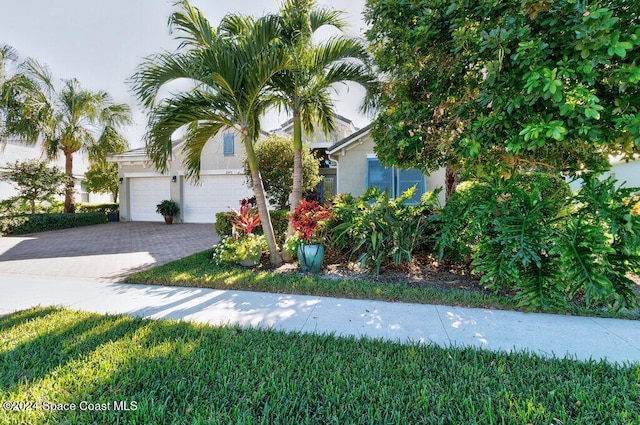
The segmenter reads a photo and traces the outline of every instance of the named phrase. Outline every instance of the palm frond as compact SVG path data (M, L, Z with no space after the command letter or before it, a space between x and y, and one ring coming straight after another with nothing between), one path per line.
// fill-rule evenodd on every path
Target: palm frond
M189 47L192 48L203 48L211 45L216 39L216 30L211 26L209 22L200 10L190 5L188 1L184 0L176 4L181 5L181 10L174 12L169 19L170 33L178 33L175 38L181 41L179 48Z
M165 100L153 110L150 116L149 127L146 143L147 152L156 167L162 171L166 171L168 162L171 158L173 146L172 137L177 130L184 127L204 125L211 129L214 124L220 127L232 127L236 123L234 114L225 100L220 97L207 92L197 90L175 95L171 98ZM191 164L198 164L198 170L189 170L189 175L193 172L199 172L199 161L193 161L193 153L191 157ZM208 137L212 137L216 133L211 133Z
M216 134L222 129L226 127L225 122L217 121L197 121L192 122L187 126L187 130L182 150L184 164L187 171L186 177L196 182L199 181L201 165L202 152L205 146L210 140L212 136Z
M194 64L196 61L194 54L170 53L165 52L147 57L142 64L137 67L136 71L130 80L134 92L141 103L147 108L153 108L157 101L159 91L168 84L179 79L192 79L195 73Z
M256 23L256 19L252 16L247 16L236 14L226 14L223 18L218 28L219 35L229 39L240 39L249 36Z
M30 58L21 65L21 71L27 76L44 92L49 96L54 90L53 77L49 69L46 65L42 64Z
M316 123L326 136L336 130L335 119L335 109L329 92L322 83L318 87L311 86L304 92L302 97L300 114L304 131L308 135L312 134L315 130Z
M311 10L309 14L309 19L313 33L323 26L332 26L342 31L348 29L348 22L343 11L332 9L326 6L320 6L322 7L317 7Z

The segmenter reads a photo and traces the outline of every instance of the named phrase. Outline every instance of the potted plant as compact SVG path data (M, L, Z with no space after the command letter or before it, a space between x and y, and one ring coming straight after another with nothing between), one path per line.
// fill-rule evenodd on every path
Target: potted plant
M297 246L297 256L303 273L307 273L316 274L320 272L321 267L324 256L324 231L327 221L333 219L330 209L321 205L316 201L310 201L303 199L298 206L290 216L293 228L296 232L294 239L294 243L289 242L288 246Z
M174 217L178 215L180 210L179 206L176 201L170 200L162 200L156 207L156 212L160 214L164 217L166 224L172 224Z
M261 224L259 215L255 207L255 203L250 199L241 200L240 210L235 212L226 214L233 218L232 223L232 236L224 238L214 247L214 251L212 257L216 263L237 263L246 267L251 267L256 265L260 260L263 250L268 249L264 235L257 235L253 233L254 229Z

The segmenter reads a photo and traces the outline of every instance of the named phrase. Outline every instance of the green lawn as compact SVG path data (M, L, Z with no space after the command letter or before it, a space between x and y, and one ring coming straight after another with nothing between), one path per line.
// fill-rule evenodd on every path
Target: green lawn
M237 266L215 266L210 259L211 249L151 269L134 273L126 278L127 283L154 284L176 286L198 287L309 295L417 303L513 310L519 310L515 301L509 297L484 293L459 290L448 290L435 288L383 283L367 280L344 279L340 280L314 277L305 277L298 274L278 274L268 271L247 269ZM639 312L628 313L622 312L616 313L598 309L589 309L576 304L570 304L567 310L556 311L556 313L588 316L617 317L636 319L640 317Z
M268 330L215 327L167 321L154 321L49 308L24 311L0 318L0 403L0 424L93 424L283 424L498 424L640 424L640 365L613 366L604 362L584 362L543 358L525 353L508 355L472 349L445 349L427 345L404 345L374 340L285 333ZM76 411L51 411L54 402L57 408L75 405ZM109 408L101 411L85 410L90 407ZM7 408L26 408L16 412Z

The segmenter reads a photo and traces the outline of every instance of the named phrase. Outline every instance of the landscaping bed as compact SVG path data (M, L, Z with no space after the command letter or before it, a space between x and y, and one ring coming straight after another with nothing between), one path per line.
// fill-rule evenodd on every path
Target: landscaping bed
M124 280L128 283L150 284L281 293L416 303L523 311L512 295L505 292L495 294L485 289L463 268L454 266L435 268L431 260L421 266L420 260L410 269L395 267L383 268L377 277L361 270L353 263L329 261L319 276L305 275L299 272L297 263L286 264L276 269L269 267L266 262L255 268L247 268L231 265L215 265L211 258L212 250L206 250L178 260L131 274ZM640 312L614 312L598 308L587 308L578 302L570 303L566 309L547 311L552 313L604 317L614 317L636 319L640 318Z
M612 365L605 362L546 359L530 353L504 354L475 349L443 348L426 344L401 344L375 340L226 327L216 327L169 321L156 321L120 316L109 316L52 308L39 308L0 317L0 401L6 403L0 411L0 423L65 424L111 423L134 424L232 423L371 424L444 423L468 424L529 423L559 424L600 423L632 424L640 422L639 365ZM75 406L75 410L61 410L65 407Z

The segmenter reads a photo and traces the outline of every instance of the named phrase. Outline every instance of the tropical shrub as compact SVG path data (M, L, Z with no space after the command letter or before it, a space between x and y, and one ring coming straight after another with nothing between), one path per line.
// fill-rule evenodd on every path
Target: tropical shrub
M226 236L222 237L220 241L214 248L212 255L212 260L217 264L242 262L244 260L251 260L255 262L259 262L262 252L268 249L265 236L253 233L261 224L260 217L256 205L256 197L241 200L239 210L232 213L224 213L229 218L232 229L231 233L232 237Z
M213 247L212 258L213 262L218 265L226 263L237 263L241 261L249 259L258 262L260 259L262 252L268 249L264 235L248 234L238 238L228 237L223 237L220 242Z
M253 233L254 229L261 225L260 217L257 210L255 197L252 198L244 199L240 200L240 206L239 210L232 213L226 213L227 216L231 217L231 223L233 230L233 235L240 236L251 234Z
M289 210L272 210L268 212L270 214L277 243L280 245L284 244L286 236L288 223L288 218ZM234 213L223 212L215 213L216 220L214 227L216 232L220 237L231 236L233 227L232 223L234 215ZM254 230L254 233L259 235L263 233L261 225Z
M162 200L156 207L156 212L166 217L173 217L179 215L180 208L177 202L172 200Z
M355 198L348 194L339 195L334 201L333 207L336 223L330 230L333 247L347 252L351 257L356 256L361 265L379 275L382 266L391 262L396 265L406 262L411 262L413 252L429 235L429 224L428 217L437 206L437 198L433 193L427 194L419 204L415 205L406 204L412 198L415 188L410 189L395 199L390 199L388 192L381 193L377 188L370 188L362 196Z
M631 214L631 206L628 201L632 189L617 187L615 179L598 180L595 175L584 174L581 190L572 195L569 186L556 176L541 174L517 175L507 178L492 176L461 188L449 201L438 217L437 245L441 254L470 255L473 271L481 275L481 282L494 290L509 289L515 291L520 305L532 309L563 308L569 300L581 296L587 306L604 305L613 309L636 306L637 300L632 290L633 283L626 274L640 272L640 218Z
M302 199L299 205L294 210L293 214L289 216L294 230L306 244L318 244L324 242L325 231L328 222L334 219L330 209L319 204L319 202Z

